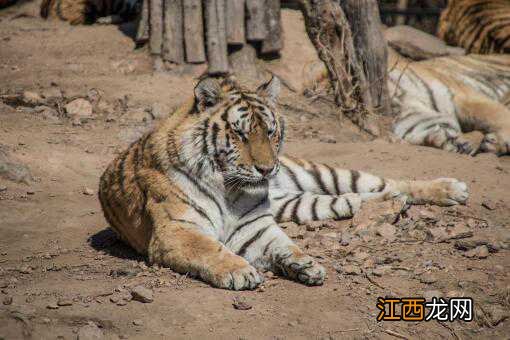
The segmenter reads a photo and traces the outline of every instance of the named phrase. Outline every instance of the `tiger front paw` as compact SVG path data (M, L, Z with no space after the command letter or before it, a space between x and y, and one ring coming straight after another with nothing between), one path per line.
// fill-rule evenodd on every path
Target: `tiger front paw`
M461 204L465 204L469 196L468 187L465 183L453 178L440 178L432 181L431 196L432 203L439 205L446 206Z
M326 270L311 257L303 254L299 252L291 251L291 255L285 257L279 262L277 266L283 275L306 285L311 286L322 285L326 277Z
M226 271L222 271L212 276L208 281L214 286L218 288L240 291L238 290L252 290L261 284L264 280L263 276L259 274L257 270L247 262L236 267L238 268L232 268Z

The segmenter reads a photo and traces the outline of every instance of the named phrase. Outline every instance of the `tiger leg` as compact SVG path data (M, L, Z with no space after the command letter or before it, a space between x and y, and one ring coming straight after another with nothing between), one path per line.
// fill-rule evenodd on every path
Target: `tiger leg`
M441 178L433 180L416 181L387 179L359 171L334 168L325 164L314 163L309 161L286 157L280 157L280 169L276 176L270 180L270 195L272 199L272 209L276 209L274 205L278 197L287 194L308 192L320 195L339 196L335 202L338 206L334 210L341 215L348 216L345 212L348 206L346 202L350 202L354 208L356 200L355 196L346 196L347 200L340 196L349 193L373 194L378 193L389 194L390 198L399 195L407 195L409 203L418 204L426 204L449 205L464 203L468 199L467 185L455 179L449 178ZM282 204L288 203L286 207L275 210L277 218L279 212L283 211L282 215L293 213L296 206L295 202L300 199L296 197L287 197L294 201L285 200ZM378 198L377 196L363 195L357 198L358 202L368 199ZM305 196L305 199L313 205L316 197ZM323 202L318 199L317 203L325 204L329 201L323 198ZM330 197L329 202L334 200Z
M146 205L147 211L153 223L153 230L148 249L149 260L153 263L157 263L166 266L179 273L189 273L218 288L238 290L253 289L263 282L263 278L247 260L233 253L213 236L204 233L198 225L191 221L168 218L169 203L165 201L162 202L150 196Z
M324 268L311 257L303 253L283 231L279 227L274 220L271 214L263 214L248 216L240 221L231 231L225 242L226 246L238 255L243 257L258 269L270 269L279 274L307 285L319 285L323 283L326 273Z

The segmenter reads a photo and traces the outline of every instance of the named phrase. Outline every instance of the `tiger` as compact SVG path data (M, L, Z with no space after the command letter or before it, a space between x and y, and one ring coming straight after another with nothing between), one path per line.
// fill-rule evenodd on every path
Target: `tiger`
M135 19L141 11L143 0L42 0L40 8L40 15L44 18L54 17L64 21L68 21L71 25L90 24L94 23L105 24L117 24L129 21Z
M199 279L215 287L233 290L254 289L264 281L264 271L268 270L306 285L322 285L327 271L312 257L304 253L277 224L283 222L303 222L350 218L359 210L362 202L400 197L410 204L434 204L446 206L465 203L469 195L467 185L457 179L447 178L420 181L387 179L360 171L338 169L327 165L282 155L286 126L277 105L281 82L275 76L254 90L240 85L233 77L216 78L206 77L198 82L191 99L122 152L109 164L100 178L98 196L106 220L121 239L153 263Z
M390 48L388 86L392 101L399 112L393 124L393 133L399 138L413 144L430 146L449 151L473 155L483 152L494 153L499 156L510 154L510 90L510 57L501 55L481 55L449 56L414 62L401 56Z
M468 53L488 54L495 53L510 53L510 1L506 0L449 0L447 6L443 11L440 17L438 28L438 37L449 44L462 47L466 49Z

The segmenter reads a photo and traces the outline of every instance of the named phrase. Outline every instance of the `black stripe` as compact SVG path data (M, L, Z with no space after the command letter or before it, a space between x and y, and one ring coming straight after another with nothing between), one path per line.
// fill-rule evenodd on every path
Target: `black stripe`
M168 221L183 223L191 224L192 225L196 226L198 225L194 222L188 220L180 219L173 218L168 209L165 205L164 208L164 209L168 219L170 220Z
M351 203L348 198L344 198L345 201L348 206L349 210L349 214L351 214L348 216L352 217L353 215L353 208L351 204Z
M302 197L299 197L299 198L295 204L292 210L291 218L291 222L292 221L298 224L301 224L301 220L299 218L298 214L298 210L302 200Z
M265 197L264 197L258 202L254 205L248 210L241 215L239 219L241 219L245 217L267 202L268 200L267 196Z
M334 184L335 189L335 193L336 195L340 195L341 193L341 191L339 187L339 182L338 175L335 169L334 169L327 165L325 165L326 167L330 172L332 176Z
M297 179L297 177L295 173L286 165L282 163L281 164L282 166L286 171L291 179L294 183L298 189L300 191L304 191L301 185Z
M119 163L118 170L119 168L118 175L119 175L118 180L119 186L122 193L123 195L125 190L124 184L125 180L125 163L127 156L128 156L131 149L128 149L122 154L120 160L119 158Z
M383 192L386 187L386 182L384 178L380 178L381 182L376 192Z
M318 197L315 197L314 199L311 207L312 219L315 221L319 220L318 216L317 215L317 211Z
M193 209L201 216L207 220L213 227L214 225L212 221L204 210L193 202L183 197L182 197L175 192L172 192L173 195L179 200L186 205L187 205Z
M327 189L317 165L312 163L312 174L315 180L320 188L322 192L322 193L330 195L331 194Z
M224 242L225 244L229 242L233 237L236 233L237 233L242 229L248 225L261 219L266 217L273 216L270 214L264 214L249 220L238 226L236 228L228 237L226 241Z
M286 194L282 195L284 196L280 196L271 198L271 200L275 200L275 201L288 197L288 195Z
M242 245L237 253L241 257L245 255L248 248L251 245L255 242L262 237L262 235L272 226L270 225L266 227L265 227L257 232L255 235L248 240Z
M275 219L277 222L281 221L281 219L288 205L299 198L304 194L302 193L294 197L295 198L290 199L280 207L275 217Z
M402 136L402 139L406 140L405 139L410 133L414 131L414 129L418 127L421 124L429 121L434 120L441 117L433 116L435 117L429 117L422 119L417 122L412 126L407 129Z
M275 241L279 238L276 237L274 238L270 241L268 242L264 248L263 252L263 256L266 256L268 251L270 247L274 242Z
M219 126L215 121L212 126L212 142L214 150L214 155L216 159L218 156L217 142L219 130Z
M339 198L337 197L336 197L331 201L330 206L330 210L334 213L336 221L341 219L341 217L335 209L334 207L336 204Z
M411 69L409 68L408 70L419 82L424 87L425 87L427 93L430 101L434 110L438 112L439 112L439 110L437 106L437 103L435 99L434 94L431 88L428 84Z
M360 176L360 175L359 171L354 170L350 170L351 174L351 192L356 193L358 192L358 180Z

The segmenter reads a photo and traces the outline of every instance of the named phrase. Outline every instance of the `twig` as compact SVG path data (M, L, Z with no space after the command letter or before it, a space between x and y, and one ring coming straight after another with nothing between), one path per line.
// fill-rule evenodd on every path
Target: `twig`
M368 274L364 273L364 277L371 283L376 286L384 290L387 289L372 279Z
M406 336L389 329L383 329L382 331L388 334L401 339L408 339L410 338Z
M460 340L460 338L453 329L449 326L436 320L438 324L442 326L448 330L455 339Z

